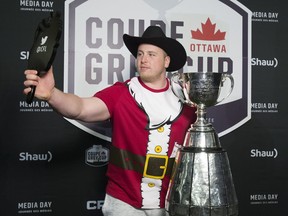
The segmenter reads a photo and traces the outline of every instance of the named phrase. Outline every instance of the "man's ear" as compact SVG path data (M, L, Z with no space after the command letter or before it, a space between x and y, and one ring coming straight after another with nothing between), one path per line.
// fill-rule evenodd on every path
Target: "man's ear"
M165 59L165 68L168 68L170 64L170 56L166 56Z

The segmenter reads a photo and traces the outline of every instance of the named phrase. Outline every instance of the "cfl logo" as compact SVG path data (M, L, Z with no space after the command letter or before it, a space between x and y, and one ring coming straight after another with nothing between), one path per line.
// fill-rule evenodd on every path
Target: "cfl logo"
M91 201L87 201L87 202L86 206L87 210L100 210L102 207L104 203L104 200L100 200L96 201L97 200L93 200Z

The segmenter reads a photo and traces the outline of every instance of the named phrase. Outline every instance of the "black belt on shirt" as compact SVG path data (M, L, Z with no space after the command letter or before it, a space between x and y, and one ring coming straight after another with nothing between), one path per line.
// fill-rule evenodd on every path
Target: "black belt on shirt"
M126 150L120 149L112 145L111 145L109 162L116 166L123 168L121 169L133 170L139 173L143 174L144 177L152 178L157 179L162 179L167 175L171 175L174 163L175 158L170 158L166 155L148 154L145 156L135 154L130 152Z

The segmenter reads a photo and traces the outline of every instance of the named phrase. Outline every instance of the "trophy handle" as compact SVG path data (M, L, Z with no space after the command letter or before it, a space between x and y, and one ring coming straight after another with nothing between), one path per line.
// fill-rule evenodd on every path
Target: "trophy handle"
M179 73L180 72L176 72L174 73L173 73L170 79L171 81L171 85L172 91L176 97L178 97L182 103L189 103L187 89L185 87L185 83L183 78L183 74Z
M233 79L232 75L228 74L224 74L223 72L221 80L221 86L223 86L223 85L226 80L227 77L230 81L230 89L226 96L221 99L222 100L217 100L217 101L216 105L217 104L221 102L228 97L229 97L232 92L232 91L234 87L234 77Z

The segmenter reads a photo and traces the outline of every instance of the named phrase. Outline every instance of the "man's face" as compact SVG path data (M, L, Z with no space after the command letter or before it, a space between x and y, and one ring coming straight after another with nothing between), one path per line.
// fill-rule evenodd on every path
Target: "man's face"
M170 57L160 48L156 46L149 44L140 44L138 48L137 58L136 61L136 65L139 75L143 82L153 82L158 80L164 77L166 77L166 69L169 65L170 61Z

